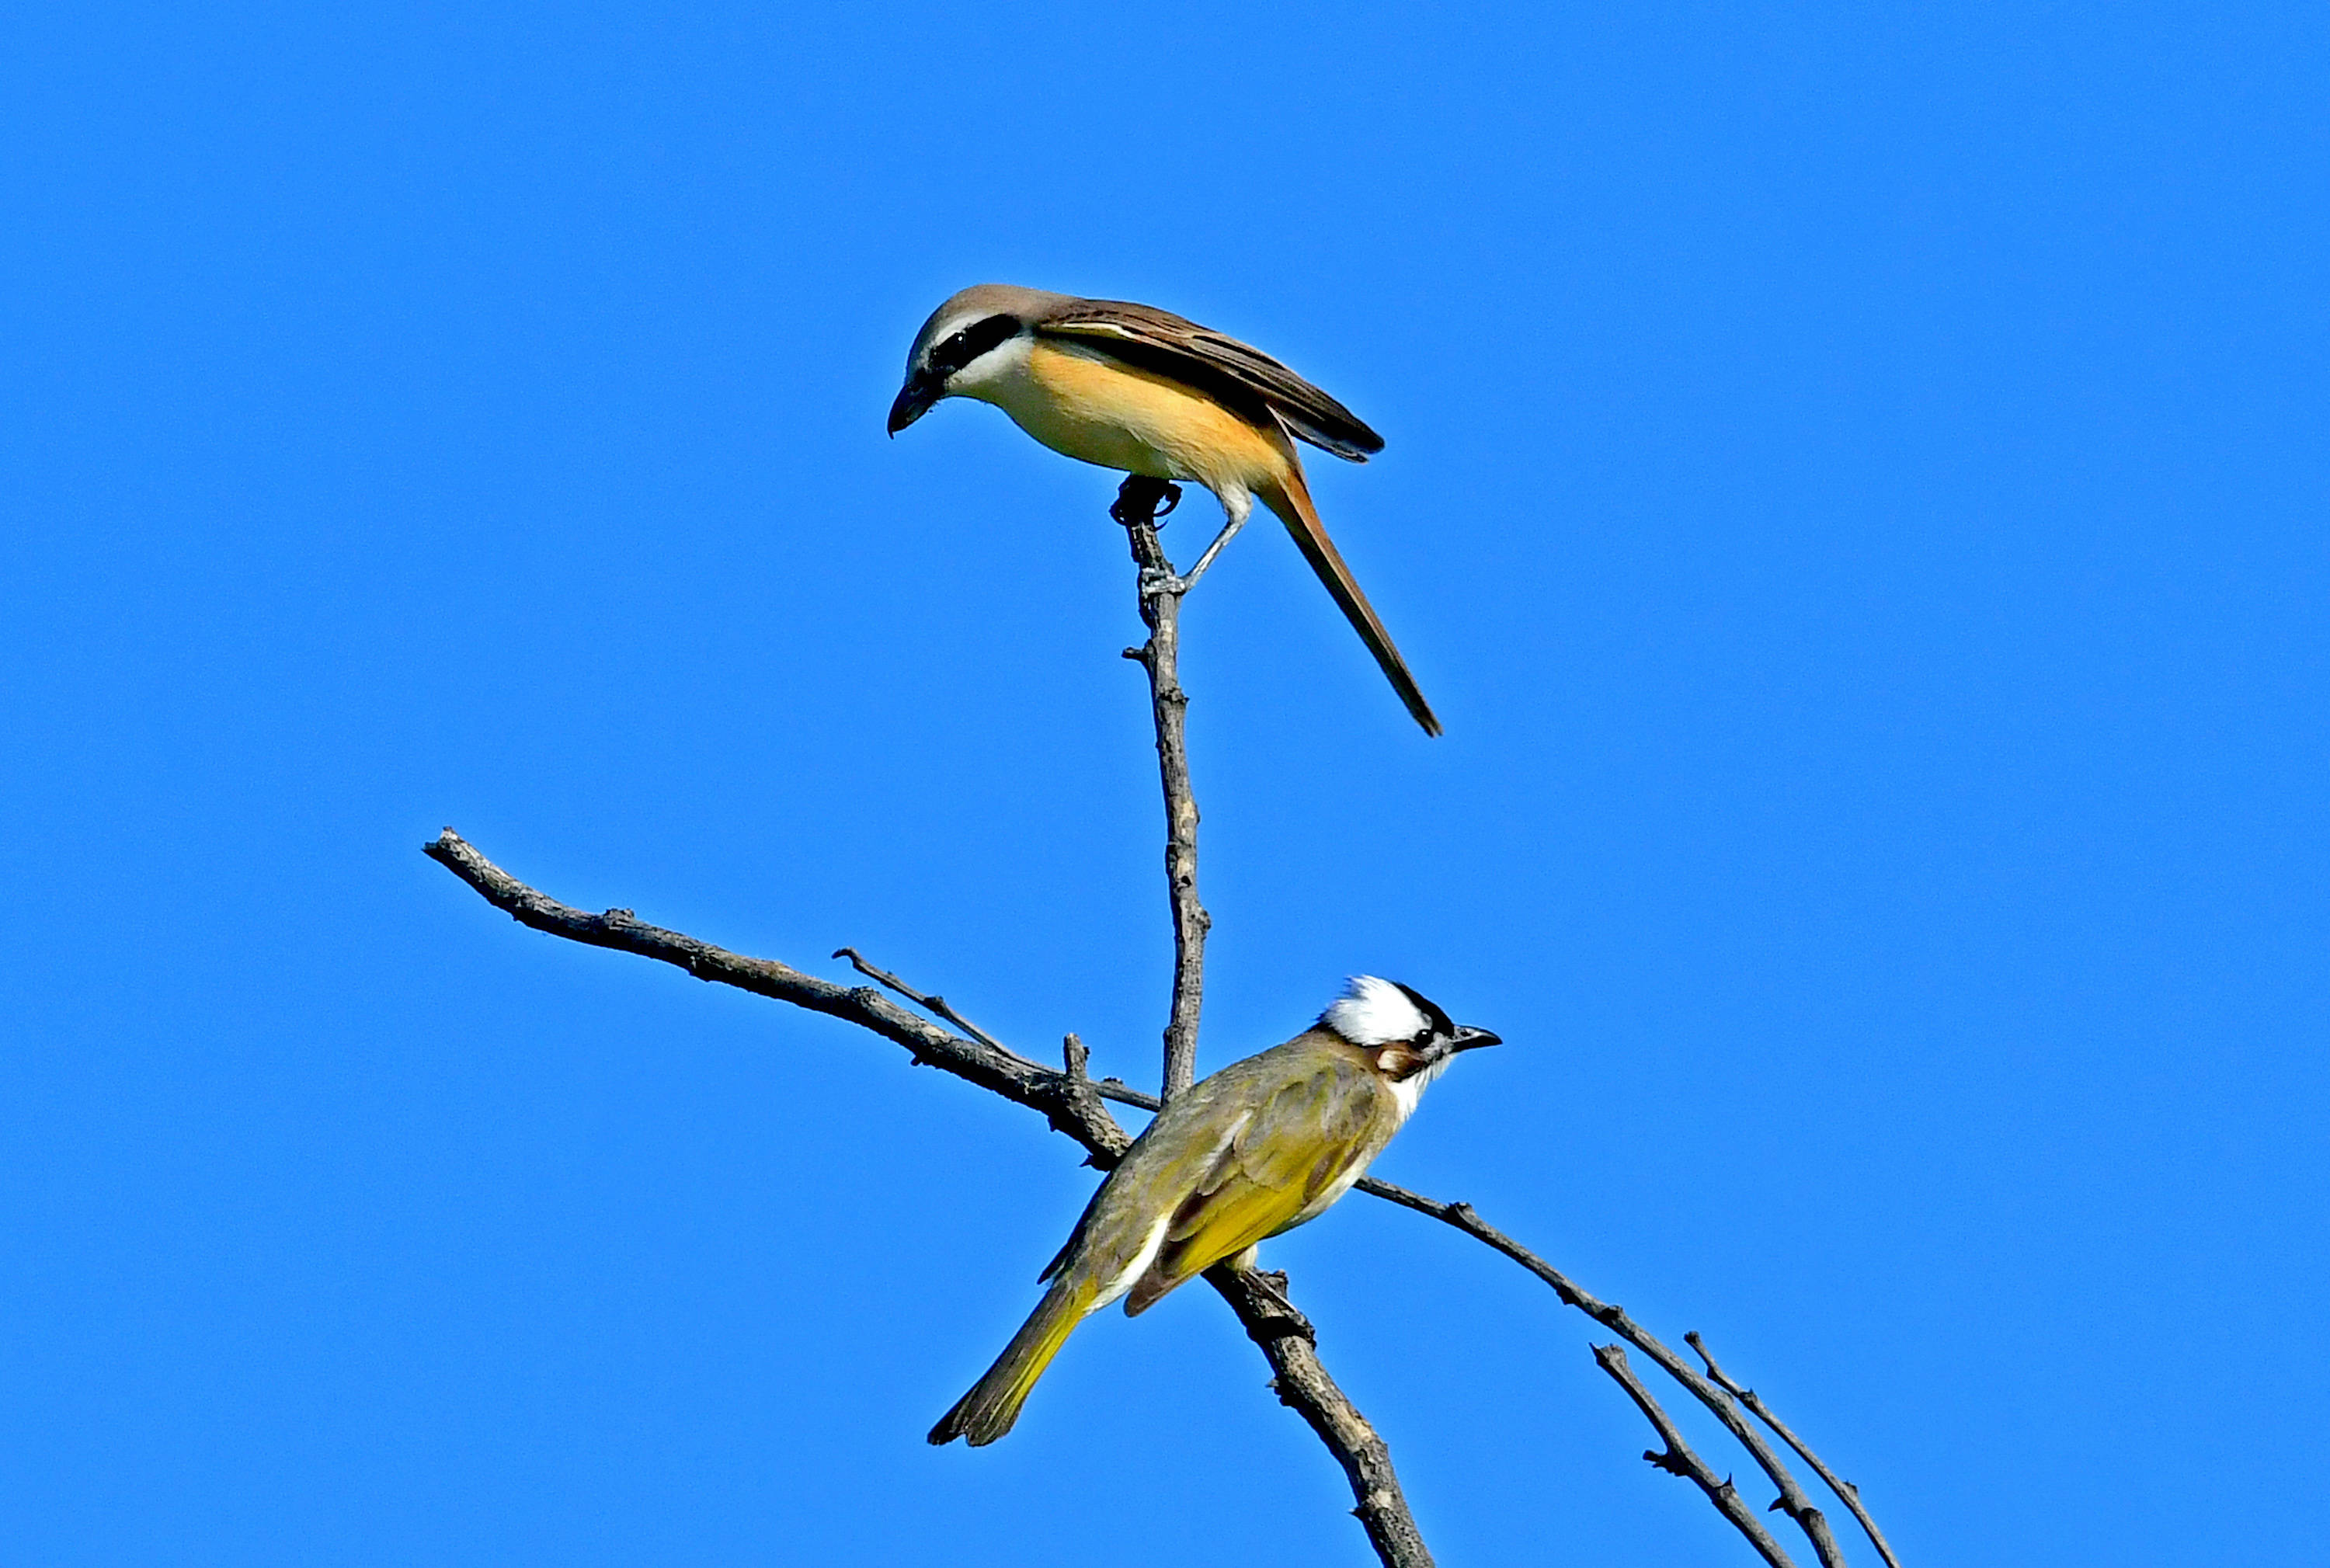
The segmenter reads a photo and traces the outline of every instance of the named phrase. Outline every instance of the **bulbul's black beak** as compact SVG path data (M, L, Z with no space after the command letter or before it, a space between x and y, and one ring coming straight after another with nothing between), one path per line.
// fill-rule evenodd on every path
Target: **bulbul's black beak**
M938 378L918 371L910 374L895 401L888 416L887 431L893 437L922 417L943 394L943 385Z
M1468 1026L1459 1025L1451 1038L1449 1048L1452 1053L1479 1047L1497 1045L1502 1044L1501 1037L1487 1030Z

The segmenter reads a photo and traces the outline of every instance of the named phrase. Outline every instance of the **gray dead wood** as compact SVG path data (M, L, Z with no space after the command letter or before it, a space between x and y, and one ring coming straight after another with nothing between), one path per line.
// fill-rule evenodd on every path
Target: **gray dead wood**
M1203 990L1204 949L1211 921L1197 893L1198 813L1191 783L1186 747L1187 695L1178 679L1179 618L1182 589L1157 534L1157 518L1179 502L1178 486L1134 475L1124 481L1110 515L1126 528L1132 557L1138 568L1139 612L1151 635L1142 647L1125 649L1124 656L1141 665L1148 675L1167 825L1165 866L1175 945L1175 965L1170 1016L1164 1037L1163 1098L1170 1099L1193 1082Z

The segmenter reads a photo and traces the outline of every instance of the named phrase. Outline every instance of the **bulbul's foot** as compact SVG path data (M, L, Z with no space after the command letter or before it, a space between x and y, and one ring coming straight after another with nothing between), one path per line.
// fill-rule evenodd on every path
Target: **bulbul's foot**
M1278 1314L1297 1322L1303 1321L1302 1316L1287 1297L1288 1276L1283 1271L1266 1271L1252 1268L1249 1278L1259 1287L1258 1293L1265 1295Z

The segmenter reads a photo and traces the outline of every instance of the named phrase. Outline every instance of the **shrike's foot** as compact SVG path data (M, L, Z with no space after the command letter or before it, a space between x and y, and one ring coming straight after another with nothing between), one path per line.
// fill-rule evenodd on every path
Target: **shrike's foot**
M1119 496L1110 508L1112 518L1127 526L1138 521L1146 521L1152 526L1161 526L1161 520L1177 507L1182 496L1178 484L1141 475L1128 475L1120 487Z
M1196 576L1182 577L1158 567L1142 567L1139 576L1139 590L1142 596L1163 595L1177 598L1186 594L1195 583Z

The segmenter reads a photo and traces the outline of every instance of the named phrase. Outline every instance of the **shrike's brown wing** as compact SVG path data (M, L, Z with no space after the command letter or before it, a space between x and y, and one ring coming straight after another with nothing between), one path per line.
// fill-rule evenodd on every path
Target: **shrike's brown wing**
M1357 463L1383 448L1383 439L1336 400L1250 345L1165 311L1129 301L1063 299L1033 320L1037 335L1070 343L1194 389L1266 430L1274 429ZM1291 465L1283 483L1258 488L1255 495L1283 522L1308 561L1368 646L1416 720L1431 735L1443 729L1373 608L1326 534L1312 503L1299 465Z
M1034 322L1036 335L1079 342L1125 363L1191 386L1268 429L1272 414L1295 437L1350 461L1360 462L1384 447L1383 439L1336 400L1272 358L1246 344L1170 313L1137 303L1075 298Z

